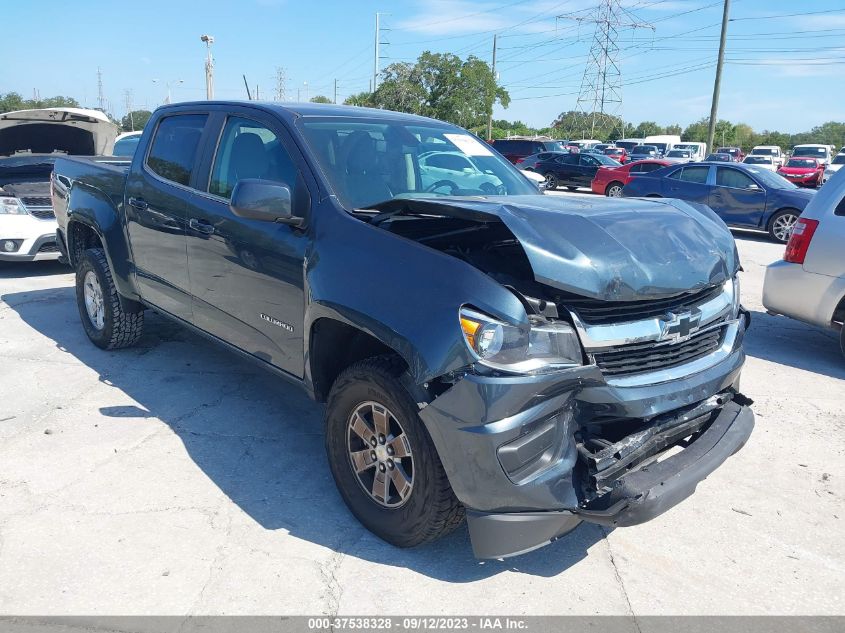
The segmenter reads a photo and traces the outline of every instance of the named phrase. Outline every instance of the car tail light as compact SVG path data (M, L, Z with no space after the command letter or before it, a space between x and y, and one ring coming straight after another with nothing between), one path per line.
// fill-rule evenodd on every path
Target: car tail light
M521 157L519 158L517 158L516 163L517 164L521 163L525 161L525 158Z
M797 264L803 264L811 241L815 231L819 224L818 220L799 218L794 227L784 253L784 261Z

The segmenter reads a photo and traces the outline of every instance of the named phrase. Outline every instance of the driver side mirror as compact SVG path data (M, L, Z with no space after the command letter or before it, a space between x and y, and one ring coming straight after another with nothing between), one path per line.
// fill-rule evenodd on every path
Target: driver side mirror
M292 208L292 197L290 187L282 183L255 179L244 179L238 181L233 190L229 207L233 214L239 217L261 221L282 223L298 227L304 225L304 219L293 215Z
M746 187L747 190L752 191L761 191L761 188L756 183L752 183Z

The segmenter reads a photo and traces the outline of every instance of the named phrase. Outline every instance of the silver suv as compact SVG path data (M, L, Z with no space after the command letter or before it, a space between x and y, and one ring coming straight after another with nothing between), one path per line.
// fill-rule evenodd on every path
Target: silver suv
M845 247L845 170L840 170L833 175L830 180L813 198L802 213L794 228L782 260L767 266L763 293L763 304L770 313L784 315L812 324L840 331L840 344L845 354L845 262L842 254Z

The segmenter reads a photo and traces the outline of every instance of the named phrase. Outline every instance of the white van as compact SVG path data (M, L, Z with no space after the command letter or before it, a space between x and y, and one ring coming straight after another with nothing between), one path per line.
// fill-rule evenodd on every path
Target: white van
M645 137L643 144L655 146L661 154L665 156L668 151L672 149L677 145L681 143L681 137L678 135L653 135Z
M772 156L773 162L776 166L780 166L783 164L784 160L782 149L778 146L770 145L761 145L753 147L749 155L752 156Z
M793 146L792 157L815 158L828 165L835 151L835 147L830 145L816 144L801 144Z
M673 149L686 150L690 151L692 153L691 162L702 161L707 157L707 144L702 142L682 142L680 143L674 144Z
M570 141L567 145L575 145L581 150L587 149L591 149L598 145L602 143L602 141L591 139L582 139L580 140Z

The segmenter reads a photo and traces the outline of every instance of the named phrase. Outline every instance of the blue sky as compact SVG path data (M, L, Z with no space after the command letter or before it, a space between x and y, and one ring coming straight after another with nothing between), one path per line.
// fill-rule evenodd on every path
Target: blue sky
M4 62L0 68L0 92L16 91L30 97L36 88L42 96L69 95L92 107L97 101L97 66L102 69L105 96L116 116L125 113L125 91L131 90L135 107L157 107L166 95L165 82L183 80L172 88L173 101L204 98L204 47L199 38L204 32L214 35L216 97L245 99L242 74L269 99L276 88L276 67L285 67L287 99L332 95L334 79L338 79L340 97L368 88L373 69L374 12L390 12L381 19L385 27L382 66L396 60L411 61L424 50L474 55L490 61L493 33L499 33L499 78L514 98L511 106L495 115L540 126L549 124L559 112L574 108L594 26L557 15L589 16L599 0L325 0L308 3L292 0L150 0L134 5L94 0L71 3L49 0L4 2ZM757 130L803 131L827 120L845 120L845 82L840 81L845 67L845 4L840 0L734 0L719 117L748 123ZM722 9L720 0L622 0L631 20L653 23L654 29L622 30L617 40L623 80L623 117L632 122L647 120L685 125L708 114Z

